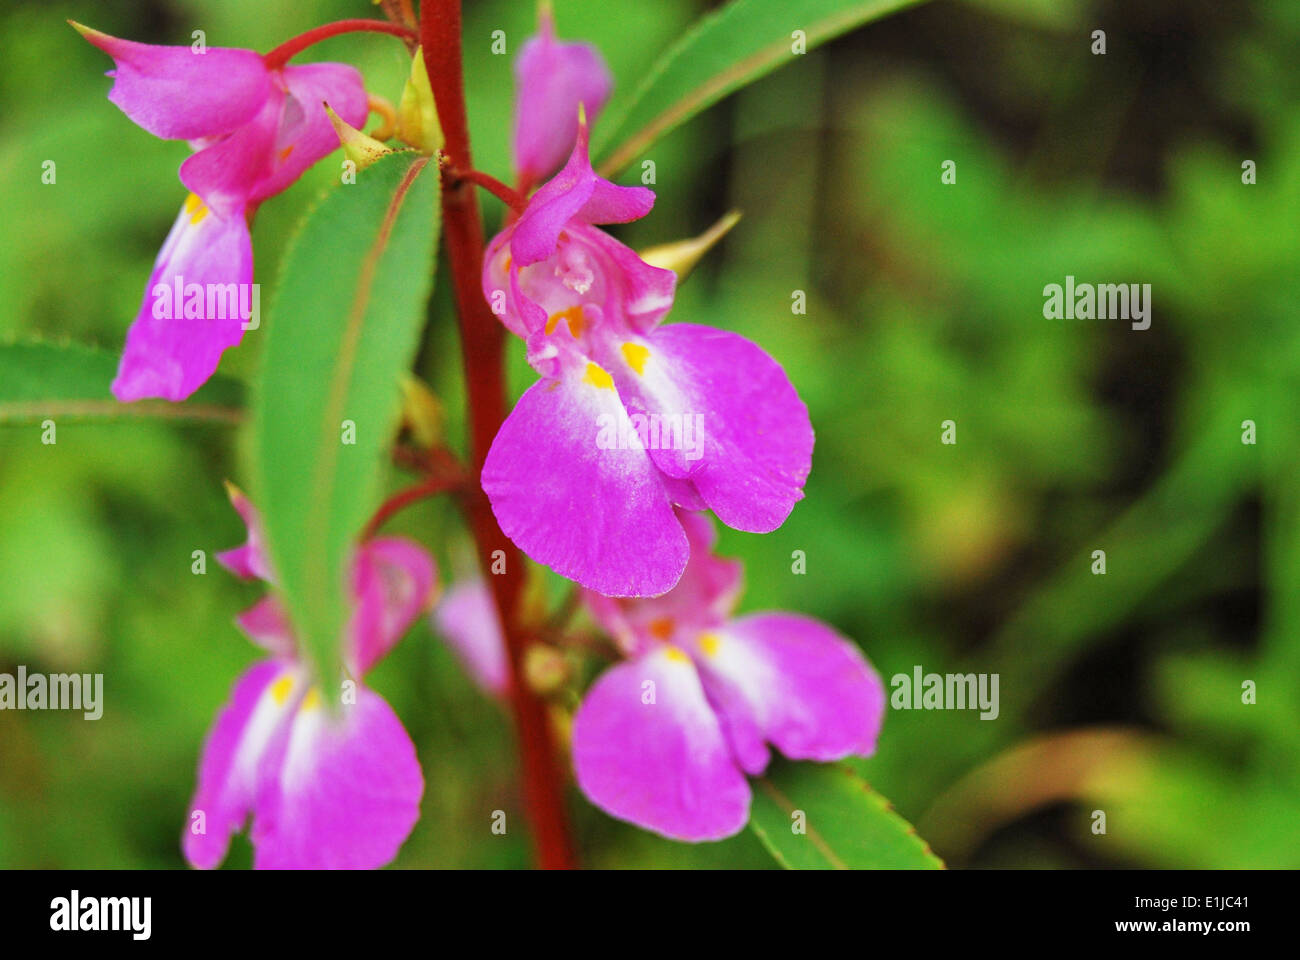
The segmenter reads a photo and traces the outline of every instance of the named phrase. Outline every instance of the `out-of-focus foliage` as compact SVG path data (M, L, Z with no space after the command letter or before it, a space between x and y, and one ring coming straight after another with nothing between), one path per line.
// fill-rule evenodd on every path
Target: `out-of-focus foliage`
M974 671L1000 674L1000 713L889 710L876 757L852 764L952 866L1300 866L1300 431L1300 337L1295 320L1300 239L1300 8L1295 3L946 1L919 6L802 56L654 144L656 211L619 235L642 247L697 233L734 206L746 216L683 286L672 319L705 322L750 336L782 362L810 408L819 439L806 498L779 532L760 537L723 530L720 550L747 561L744 609L787 608L822 618L858 640L882 674ZM261 590L228 577L210 558L243 538L219 481L247 482L248 458L227 424L86 419L59 423L57 445L42 445L39 423L0 424L0 670L103 672L106 705L98 722L63 712L0 713L0 866L180 866L178 840L203 734L240 668L256 655L231 621ZM66 27L68 16L134 39L185 44L201 28L210 44L268 48L322 20L370 14L361 0L144 0L111 4L15 2L0 11L1 338L76 342L116 352L183 193L174 173L187 148L145 135L105 100L107 60ZM368 680L395 706L416 742L428 783L422 817L397 866L521 866L528 862L509 725L422 622ZM506 177L512 56L532 26L528 3L468 4L466 67L477 166ZM702 10L692 0L554 0L560 33L597 42L626 93ZM599 866L766 866L772 861L751 832L720 844L680 846L611 820L573 797L585 862ZM1152 328L1135 332L1122 320L1044 320L1042 287L1065 279L1153 284ZM260 211L253 231L259 281L271 284L291 230L337 168L332 157ZM463 414L460 367L446 284L439 283L418 367L444 403L454 443ZM375 91L396 100L407 70L401 43L370 36L331 39L308 57L352 59ZM434 501L393 525L433 547L447 576L470 566L457 513ZM222 374L247 382L259 366L257 335L223 359ZM518 392L535 378L512 344L512 382ZM494 809L508 811L507 835L489 832ZM1107 54L1088 52L1096 28L1107 30ZM957 422L957 445L938 442L947 419ZM490 51L496 29L507 32L508 56ZM791 574L794 550L806 551L807 574ZM1106 550L1107 574L1090 573L1096 549ZM1258 183L1242 184L1242 161L1257 164ZM1256 423L1258 443L1242 444L1242 421ZM940 182L943 161L956 161L956 184ZM57 183L41 183L43 161L56 161ZM790 312L794 291L807 293L807 314ZM206 551L207 573L192 574L193 551ZM1093 810L1106 812L1107 834L1093 834ZM1243 682L1256 684L1257 703L1242 704Z

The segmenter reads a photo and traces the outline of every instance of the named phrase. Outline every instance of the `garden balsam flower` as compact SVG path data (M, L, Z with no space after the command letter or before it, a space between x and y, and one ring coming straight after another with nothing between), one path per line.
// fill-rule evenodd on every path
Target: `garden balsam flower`
M130 329L112 392L122 403L154 396L177 402L189 396L213 374L225 349L239 344L254 307L253 258L248 221L260 203L291 185L306 169L338 147L338 140L322 103L327 103L345 122L358 127L368 115L368 100L360 74L350 66L334 63L271 67L257 52L240 49L150 45L119 39L74 23L83 37L115 59L114 84L108 96L132 121L159 138L187 140L196 152L181 164L179 178L190 191L154 265L140 310Z
M807 410L780 366L758 346L734 333L686 323L657 326L673 304L676 278L672 271L651 266L595 225L631 221L646 215L655 201L652 190L617 186L595 175L588 158L588 124L580 118L578 138L567 165L531 197L519 219L495 237L487 250L483 271L483 294L506 327L526 341L530 363L544 378L525 392L496 436L482 471L482 484L504 533L533 559L599 593L614 596L654 596L673 588L686 566L690 546L673 506L712 511L728 526L750 532L768 532L780 526L801 496L811 462L813 434Z
M427 609L435 586L435 567L429 555L416 544L402 538L378 538L359 546L351 570L352 613L344 645L345 678L336 694L321 691L299 655L283 606L270 594L237 618L240 628L271 655L252 665L238 680L206 740L182 849L188 862L199 868L214 868L224 859L230 838L252 814L251 838L256 868L377 868L391 861L417 821L424 783L414 746L397 716L381 697L361 684L361 677L392 648L415 619ZM248 527L248 543L217 557L237 577L271 580L256 511L242 494L232 489L232 500ZM321 698L339 695L342 704L334 711Z
M607 670L591 687L574 719L572 751L578 786L592 802L610 814L678 841L720 840L737 832L748 822L751 792L746 776L762 775L769 762L769 744L791 759L826 761L873 754L883 718L885 698L883 683L853 643L816 619L775 611L730 618L741 584L741 564L711 555L716 533L705 514L681 515L692 546L690 563L678 586L664 597L622 601L586 591L585 602L592 614L610 633L629 659Z
M524 43L514 66L516 83L513 146L515 167L522 188L538 183L563 163L571 151L578 132L578 107L583 104L593 122L608 99L613 85L612 76L598 51L589 44L557 41L553 14L548 3L539 10L539 33Z

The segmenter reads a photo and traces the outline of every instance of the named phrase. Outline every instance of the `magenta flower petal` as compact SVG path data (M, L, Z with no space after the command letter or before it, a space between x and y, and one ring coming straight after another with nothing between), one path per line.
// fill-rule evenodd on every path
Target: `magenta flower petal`
M235 131L218 139L194 153L181 164L179 176L182 183L222 217L242 216L255 185L271 175L276 140L286 97L274 88L259 112Z
M368 100L361 75L353 67L343 64L323 62L285 67L281 74L287 91L270 159L268 175L250 188L250 202L257 203L287 188L311 166L338 148L339 140L324 108L326 102L349 126L362 127L369 113Z
M257 869L373 869L391 861L417 821L424 783L413 744L397 716L383 699L365 687L356 687L356 704L343 706L335 719L308 693L288 729L284 730L264 762L264 776L258 792L252 835Z
M636 357L636 367L629 363L615 366L613 372L631 411L693 418L703 439L702 448L692 449L684 443L650 452L657 467L672 477L689 478L704 502L729 527L750 532L768 533L780 526L803 495L802 487L810 470L814 436L807 410L780 365L755 344L731 332L689 324L674 324L653 330L640 345L649 351Z
M259 513L256 508L242 491L228 483L227 488L231 502L245 525L247 538L244 544L236 548L216 554L216 559L221 565L241 579L259 579L272 582Z
M594 683L573 721L573 757L578 785L591 801L613 816L674 839L692 841L717 840L735 834L747 823L751 796L748 784L736 764L690 659L677 647L664 647L609 669Z
M283 661L267 660L254 664L235 683L228 701L208 734L200 765L198 783L190 808L190 817L182 839L183 854L194 867L213 869L224 859L231 835L241 829L253 807L256 798L258 770L269 743L288 714L294 673Z
M349 668L358 676L363 675L393 647L417 618L428 608L435 584L436 572L433 560L421 546L401 538L380 538L365 543L358 549L352 570L352 588L355 606L350 626Z
M297 646L287 614L279 598L273 594L268 594L236 618L236 624L251 640L275 656L290 659L296 656Z
M648 596L665 592L676 583L687 561L688 544L655 469L644 449L601 449L602 417L615 428L627 416L609 377L593 363L584 374L537 382L525 392L497 434L484 465L481 482L504 533L533 559L597 592L613 596Z
M753 737L766 740L791 759L826 761L873 754L883 719L886 694L880 678L853 643L816 619L787 613L765 613L743 617L728 624L720 631L700 638L695 652L709 697L718 709L738 757L749 773L760 773L764 765L750 765L756 754Z
M555 251L560 235L573 219L583 224L619 223L632 221L646 215L654 205L655 194L647 188L618 186L598 176L591 167L588 152L588 126L580 123L578 135L571 157L563 169L532 196L525 211L514 226L509 246L515 261L521 267L547 259Z
M673 271L648 264L628 247L602 231L592 228L583 232L607 259L606 277L617 287L614 298L622 317L633 330L644 333L650 331L670 310L674 301L677 276Z
M267 98L273 80L260 55L247 49L207 48L201 54L189 46L167 46L146 44L120 39L89 28L73 24L88 41L114 58L116 70L109 72L115 81L109 97L132 121L156 136L168 139L194 140L227 134L254 117Z
M515 63L516 91L513 146L516 169L524 180L535 182L552 172L569 154L578 132L578 108L582 103L593 123L609 96L614 81L598 51L588 44L557 42L553 18L549 11L542 11L538 35L525 42Z
M498 613L490 589L483 580L460 581L450 587L433 613L434 624L461 661L472 679L484 691L494 696L505 697L510 689L511 679L508 655Z
M157 258L139 314L131 327L112 391L119 401L127 402L153 396L177 402L188 397L212 375L224 350L239 343L244 333L238 294L251 283L253 266L250 233L241 211L229 217L218 216L195 197L184 205ZM214 298L208 292L235 283L234 310L227 295Z

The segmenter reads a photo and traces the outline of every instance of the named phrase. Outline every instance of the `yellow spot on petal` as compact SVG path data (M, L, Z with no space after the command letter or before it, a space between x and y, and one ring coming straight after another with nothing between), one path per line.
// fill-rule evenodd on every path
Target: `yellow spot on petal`
M279 152L279 159L281 163L288 159L288 158L295 148L295 144L291 144Z
M645 365L651 354L648 348L638 343L632 342L624 342L621 347L622 352L627 362L639 376L644 373Z
M665 655L671 660L678 662L690 663L690 659L688 655L678 647L673 645L667 645L664 649Z
M673 619L669 618L659 618L652 621L648 624L648 629L651 635L658 639L665 640L669 638L674 632L675 626Z
M190 220L191 224L197 224L202 221L208 212L208 209L201 199L197 194L191 193L187 196L184 206L185 212L190 215Z
M614 383L612 378L604 369L594 362L588 362L584 377L584 382L590 383L598 388L612 390L614 389Z
M721 644L721 638L717 634L711 633L704 633L698 639L699 647L707 656L712 657L716 656Z
M291 674L284 674L277 679L271 686L270 691L273 698L277 704L282 705L286 702L293 685L293 679Z
M544 332L548 335L553 334L558 327L559 322L563 320L567 321L569 333L576 339L581 336L584 328L584 317L582 305L574 305L550 315L545 325Z
M509 254L507 254L503 264L503 268L506 273L509 273L512 265L512 256Z
M311 710L319 708L321 699L318 687L312 687L305 696L302 705L302 710Z

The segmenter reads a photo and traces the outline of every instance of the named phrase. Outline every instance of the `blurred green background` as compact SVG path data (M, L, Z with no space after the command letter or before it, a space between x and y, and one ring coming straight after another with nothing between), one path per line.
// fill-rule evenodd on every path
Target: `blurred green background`
M857 766L953 867L1300 866L1300 432L1300 329L1295 322L1300 233L1300 9L1294 0L1224 3L1211 0L975 0L926 4L842 38L730 98L655 145L658 203L652 215L618 234L636 247L681 238L737 207L745 219L685 284L671 317L740 331L781 360L811 410L818 438L807 496L780 531L764 537L723 531L720 550L748 563L743 611L781 607L823 618L859 642L881 673L998 672L1002 713L889 711L876 757ZM220 481L248 482L240 437L230 426L68 420L48 447L35 425L0 426L0 672L103 672L104 718L54 712L0 712L0 867L174 867L202 737L238 672L258 654L231 623L261 590L235 581L210 560L244 535ZM76 36L65 17L135 40L186 44L202 28L210 45L265 49L324 20L373 15L363 0L67 2L8 2L0 15L0 340L41 338L119 349L157 251L185 194L174 173L188 148L150 138L106 101L108 59ZM413 733L428 782L422 817L396 866L508 867L528 865L508 718L473 688L426 621L370 677ZM466 70L477 166L507 179L512 56L533 25L531 2L467 3ZM599 44L626 97L662 49L708 6L691 0L554 0L560 33ZM771 866L753 834L699 847L671 843L607 818L572 794L583 862L596 866ZM1044 320L1042 288L1070 274L1085 282L1152 283L1154 309L1147 332L1119 320ZM333 157L261 210L253 231L259 281L273 284L286 235L336 170ZM351 60L375 92L397 100L407 61L393 38L354 35L321 43L303 58ZM460 424L460 367L446 284L439 285L419 366ZM432 546L447 577L470 564L456 513L436 502L407 512L395 526ZM259 363L257 335L224 358L222 372L246 380ZM513 342L515 389L534 379ZM511 57L490 53L495 29L506 30ZM507 836L488 832L496 808L510 816ZM208 551L208 574L191 574L191 552ZM249 847L239 839L227 866L247 866ZM1092 30L1106 30L1107 54L1090 54ZM946 419L957 421L957 445L938 442ZM42 161L57 161L57 184L41 184ZM1092 834L1092 810L1107 812L1107 834ZM791 574L793 550L806 551L807 574ZM807 314L791 314L793 291L807 292ZM1090 573L1095 549L1106 550L1107 574ZM1257 163L1257 184L1242 184L1242 161ZM1242 444L1242 421L1256 422L1258 443ZM940 183L943 161L956 161L956 184ZM1257 684L1257 704L1241 703L1245 680Z

